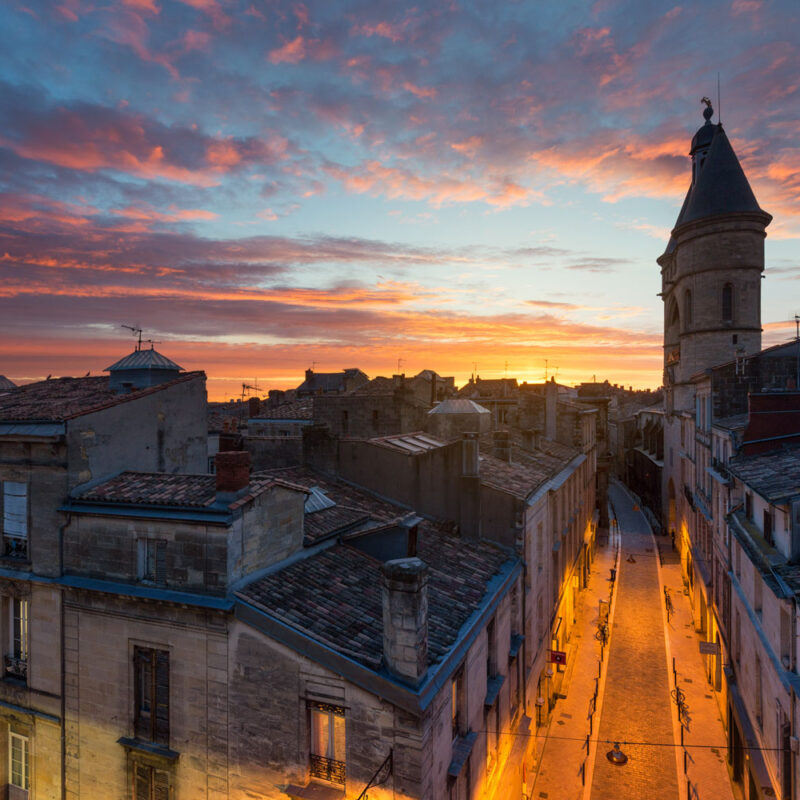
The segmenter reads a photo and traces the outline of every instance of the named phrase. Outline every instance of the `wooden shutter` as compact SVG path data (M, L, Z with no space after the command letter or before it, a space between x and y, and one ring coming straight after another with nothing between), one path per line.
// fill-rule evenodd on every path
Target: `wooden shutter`
M166 583L166 541L159 540L154 543L156 551L155 554L155 561L154 578L157 583Z
M152 800L150 791L151 777L151 768L140 764L135 764L134 769L134 796L135 800Z
M169 800L169 776L167 772L157 770L153 770L153 800Z
M169 651L157 650L155 654L155 689L154 698L155 712L154 716L155 720L153 740L161 744L168 745L169 740Z

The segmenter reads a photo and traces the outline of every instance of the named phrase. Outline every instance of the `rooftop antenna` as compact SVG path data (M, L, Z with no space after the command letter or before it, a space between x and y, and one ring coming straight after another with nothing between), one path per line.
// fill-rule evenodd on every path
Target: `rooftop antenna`
M142 343L142 329L137 326L124 325L124 324L120 326L127 329L129 329L134 335L138 335L138 342L136 347L136 351L140 351Z
M145 340L143 340L143 343L150 343L151 345L151 350L155 349L154 348L154 344L159 343L161 343L161 341L149 339ZM141 347L141 341L140 343L140 349Z
M504 364L505 370L504 377L507 377L508 369L508 361L506 360Z
M477 370L478 364L475 360L475 362L473 362L473 379L474 381L477 377Z
M717 76L717 106L718 124L720 125L722 124L721 111L721 105L720 82L720 74L718 71Z
M400 357L400 358L397 359L397 370L398 374L400 373L403 362L404 364L404 359Z
M312 372L314 370L316 366L319 362L315 361L312 361L312 365L311 368Z
M548 363L549 365L548 359L545 359L545 372L544 381L546 382L548 379Z

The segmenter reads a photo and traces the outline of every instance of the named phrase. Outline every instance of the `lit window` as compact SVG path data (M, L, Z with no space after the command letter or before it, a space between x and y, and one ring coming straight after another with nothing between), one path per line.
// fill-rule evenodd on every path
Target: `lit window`
M29 738L15 733L9 732L9 772L10 778L9 783L16 788L27 791L29 788Z
M8 648L4 660L5 672L8 676L25 680L27 676L28 646L28 629L29 609L27 600L18 598L11 598L8 605L9 613L9 635Z
M309 703L310 725L310 773L312 777L319 778L343 785L345 781L346 764L345 743L345 722L344 709L338 706L320 703Z
M28 488L26 483L6 481L3 484L3 522L4 554L8 556L26 558L27 554L28 516Z

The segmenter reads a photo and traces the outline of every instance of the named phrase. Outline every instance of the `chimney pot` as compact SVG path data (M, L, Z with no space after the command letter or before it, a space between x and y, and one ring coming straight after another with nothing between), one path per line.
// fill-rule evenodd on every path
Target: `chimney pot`
M250 479L250 454L246 451L222 451L215 456L216 476L216 492L221 493L235 493L248 486Z

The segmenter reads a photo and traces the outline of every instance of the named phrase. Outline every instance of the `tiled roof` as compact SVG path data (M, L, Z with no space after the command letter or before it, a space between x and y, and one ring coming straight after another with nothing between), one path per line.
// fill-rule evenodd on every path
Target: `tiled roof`
M756 492L771 502L777 502L800 494L800 447L794 446L775 450L771 452L752 456L740 456L729 461L727 466L731 472Z
M428 412L429 415L456 414L490 414L490 411L472 400L467 398L448 398L436 406Z
M346 530L349 530L371 520L381 523L389 522L400 519L408 513L407 509L376 497L366 492L341 481L328 478L308 468L298 466L264 471L252 474L253 479L280 479L309 490L316 486L329 498L336 503L335 507L305 515L304 526L304 544L308 546Z
M119 393L109 388L109 377L60 378L23 385L6 394L0 396L0 420L36 420L46 421L67 420L145 396L181 382L191 380L205 374L201 372L188 372L175 379L155 386L126 393Z
M131 504L150 504L195 507L202 507L212 505L215 499L215 475L148 473L126 471L79 494L81 500Z
M286 403L279 406L262 408L256 419L261 420L290 419L313 419L313 398L303 398L291 403Z
M17 387L13 382L4 376L0 374L0 393L8 392Z
M517 439L512 432L511 464L492 455L492 443L491 434L481 438L480 476L481 482L525 500L533 490L565 468L572 459L579 455L579 450L552 440L543 439L540 449L529 451L520 447Z
M94 502L129 505L158 505L187 508L209 507L217 501L215 475L189 474L150 473L126 471L78 494L75 499ZM303 492L303 487L277 477L254 474L246 491L227 505L232 510L241 507L269 487L278 484Z
M393 379L380 376L378 376L354 389L350 394L360 396L383 396L392 395L397 387Z
M254 582L238 593L239 597L292 627L373 669L380 669L383 629L380 562L349 544L340 543ZM421 527L418 540L418 555L429 567L428 600L429 625L428 664L437 664L456 642L461 627L480 606L486 595L488 582L512 556L506 550L486 542L461 539L437 532L429 527Z

